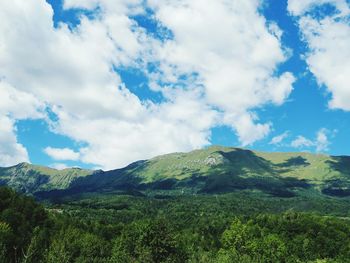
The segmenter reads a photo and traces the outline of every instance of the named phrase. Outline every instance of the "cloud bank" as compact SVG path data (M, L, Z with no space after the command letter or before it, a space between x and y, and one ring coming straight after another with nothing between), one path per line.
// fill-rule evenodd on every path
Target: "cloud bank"
M80 15L80 23L72 28L61 22L55 28L53 24L53 11L50 5L42 0L14 0L0 2L0 35L2 39L0 46L0 92L6 94L0 97L0 120L3 124L0 139L0 165L6 165L29 159L27 151L16 139L15 121L25 119L46 119L53 132L67 136L73 140L85 144L76 152L69 152L70 158L99 166L105 169L120 167L132 161L174 151L184 151L201 147L210 143L210 129L218 125L227 125L235 131L242 145L248 145L269 135L272 124L260 122L255 110L268 104L282 105L291 92L295 77L289 72L277 72L278 66L288 58L288 52L281 42L281 31L276 24L269 24L259 12L259 1L211 1L204 5L200 0L158 1L95 0L91 1L69 0L64 1L64 9L74 8L94 11L94 16ZM162 100L156 102L140 98L127 87L119 73L119 69L136 69L148 79L145 87L162 94ZM156 32L150 32L138 23L136 16L150 18L157 26ZM47 148L46 152L55 160L67 158L67 150ZM56 118L49 118L48 109Z
M346 111L350 111L350 23L350 9L348 1L344 0L309 0L305 1L293 0L288 0L288 11L296 17L303 38L307 45L309 50L305 57L306 62L309 66L309 70L314 74L320 86L325 86L331 96L329 103L330 109L341 109ZM331 13L328 9L333 10Z

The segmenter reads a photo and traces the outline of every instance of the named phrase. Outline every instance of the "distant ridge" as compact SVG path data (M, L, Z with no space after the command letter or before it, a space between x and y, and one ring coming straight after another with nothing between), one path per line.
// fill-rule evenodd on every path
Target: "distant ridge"
M146 195L158 193L174 195L183 194L204 194L223 193L235 191L256 191L275 197L286 198L301 195L323 195L337 197L343 197L350 196L350 156L332 156L299 152L260 152L239 148L216 146L212 146L201 150L196 150L186 153L172 153L133 163L124 168L108 171L96 171L77 168L69 168L61 170L25 163L21 163L12 167L0 168L0 184L9 186L27 194L33 194L42 198L91 192L107 192Z

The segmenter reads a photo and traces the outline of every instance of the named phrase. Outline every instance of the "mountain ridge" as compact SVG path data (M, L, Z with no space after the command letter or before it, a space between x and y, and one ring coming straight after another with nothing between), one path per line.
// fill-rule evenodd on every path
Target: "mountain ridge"
M0 168L0 185L7 185L19 191L45 198L52 196L57 196L89 192L110 192L146 195L158 193L174 195L186 193L191 194L203 194L222 193L236 191L259 191L277 197L291 197L302 194L324 195L339 197L345 197L350 196L350 156L333 156L303 152L262 152L233 147L212 146L206 148L185 153L179 152L162 155L146 160L136 161L123 168L107 171L76 168L70 168L59 170L43 166L21 163L17 165L5 168Z

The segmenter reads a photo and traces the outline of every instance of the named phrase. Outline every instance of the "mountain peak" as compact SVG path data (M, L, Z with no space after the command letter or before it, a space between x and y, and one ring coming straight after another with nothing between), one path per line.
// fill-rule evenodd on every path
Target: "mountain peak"
M22 162L18 164L13 167L22 168L31 168L33 165L27 162Z
M172 153L163 155L147 160L135 162L121 169L106 171L95 171L76 168L57 170L24 162L10 168L0 169L0 180L10 186L29 189L28 192L34 193L39 191L72 189L82 191L130 190L141 191L145 190L154 191L172 190L176 191L185 189L192 193L203 193L226 192L241 190L258 190L268 194L285 197L294 196L303 191L317 191L321 194L350 196L350 157L335 157L308 153L272 152L261 152L242 148L213 145L204 149L196 150L186 153Z

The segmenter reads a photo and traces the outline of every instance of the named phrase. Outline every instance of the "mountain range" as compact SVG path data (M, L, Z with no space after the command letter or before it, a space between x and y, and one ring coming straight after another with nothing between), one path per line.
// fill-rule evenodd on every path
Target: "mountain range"
M251 191L260 192L275 197L287 198L299 195L319 195L341 197L350 196L350 156L332 156L302 152L289 153L275 152L260 152L240 148L213 146L207 148L186 153L174 153L163 155L147 160L137 161L123 168L108 171L73 168L58 170L52 168L24 163L9 167L0 168L0 185L6 185L24 193L32 195L42 199L59 197L67 195L86 193L109 193L139 195L172 195L195 194L214 194L238 191Z

